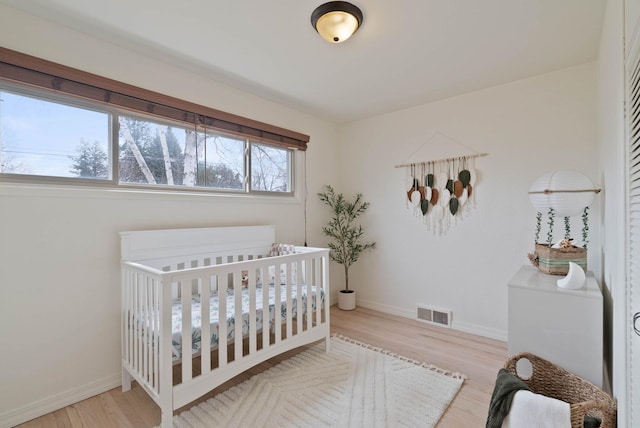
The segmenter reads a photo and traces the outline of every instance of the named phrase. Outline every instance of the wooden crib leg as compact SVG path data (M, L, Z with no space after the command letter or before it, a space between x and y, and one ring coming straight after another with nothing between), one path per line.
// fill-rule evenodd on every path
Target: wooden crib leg
M122 392L126 392L130 390L131 390L132 377L131 376L127 370L123 367L122 370Z
M325 341L325 352L328 353L330 352L330 335L327 335Z

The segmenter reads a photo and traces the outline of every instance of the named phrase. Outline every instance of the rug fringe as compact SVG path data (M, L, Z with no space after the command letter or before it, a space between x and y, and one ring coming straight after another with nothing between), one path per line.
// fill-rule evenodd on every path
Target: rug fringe
M371 345L336 333L334 333L330 337L339 339L349 343L354 344L373 351L396 358L401 360L430 370L456 379L467 380L469 377L461 373L443 369L437 366L416 360L396 354L388 350Z

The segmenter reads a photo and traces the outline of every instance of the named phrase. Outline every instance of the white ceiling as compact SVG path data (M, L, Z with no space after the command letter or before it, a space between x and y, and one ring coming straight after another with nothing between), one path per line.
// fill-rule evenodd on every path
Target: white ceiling
M306 112L340 123L410 107L590 61L596 59L606 0L353 0L364 12L364 24L352 38L341 44L328 44L310 26L310 15L322 0L0 0L16 8L120 44L209 75L214 79Z

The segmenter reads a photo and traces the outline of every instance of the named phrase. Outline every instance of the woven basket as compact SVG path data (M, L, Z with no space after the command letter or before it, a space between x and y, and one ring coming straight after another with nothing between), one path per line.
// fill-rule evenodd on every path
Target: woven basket
M571 419L571 428L584 428L584 415L600 418L602 422L601 428L616 428L616 415L617 411L616 404L611 397L595 385L556 365L531 353L519 353L509 358L503 367L527 384L533 393L540 394L570 403ZM529 360L532 366L532 374L527 380L517 374L516 364L521 359Z
M536 243L535 252L528 255L531 263L544 273L558 275L567 275L569 268L569 262L573 262L581 266L586 273L587 269L587 249L577 247L563 248L551 248L547 246L549 245Z

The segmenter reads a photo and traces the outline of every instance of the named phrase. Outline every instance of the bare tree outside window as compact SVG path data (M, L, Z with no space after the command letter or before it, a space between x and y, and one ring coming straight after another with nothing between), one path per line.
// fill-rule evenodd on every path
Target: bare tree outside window
M279 192L291 192L290 179L290 163L289 159L290 151L273 147L254 143L251 146L251 182L252 190Z
M226 138L197 131L192 128L184 128L177 126L171 126L133 118L120 116L120 182L155 184L164 184L172 186L219 188L220 189L244 189L243 140Z

